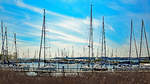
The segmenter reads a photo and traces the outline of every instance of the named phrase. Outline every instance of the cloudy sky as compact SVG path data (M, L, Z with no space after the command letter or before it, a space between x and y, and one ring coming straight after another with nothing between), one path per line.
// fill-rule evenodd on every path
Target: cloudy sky
M34 57L35 50L39 51L40 39L43 17L42 18L43 13L43 9L46 9L46 46L51 49L47 49L47 52L51 51L51 55L54 56L59 51L65 50L65 52L70 52L71 57L72 46L74 48L75 56L83 56L84 47L85 49L84 56L87 56L88 35L89 31L90 11L90 4L93 3L93 17L94 39L94 51L96 56L97 52L97 48L101 48L100 47L101 36L102 26L102 18L104 15L105 19L106 38L107 48L107 54L109 57L112 52L112 48L114 52L114 57L117 53L118 56L128 56L129 48L130 25L130 20L133 19L133 26L139 50L140 32L141 24L141 20L144 19L146 29L149 43L150 35L150 0L92 0L37 0L0 0L0 20L3 20L4 24L8 27L9 45L9 49L11 54L14 50L13 41L13 33L17 33L17 45L19 49L19 57ZM144 40L143 47L143 56L147 56L146 48ZM133 43L132 47L133 51L132 56L135 56L135 48ZM46 56L51 56L48 52ZM29 50L30 55L27 54L28 50ZM101 53L99 49L97 53Z

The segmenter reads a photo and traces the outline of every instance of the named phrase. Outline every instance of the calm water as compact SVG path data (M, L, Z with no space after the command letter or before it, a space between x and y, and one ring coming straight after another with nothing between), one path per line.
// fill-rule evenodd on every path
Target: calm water
M55 65L57 69L61 69L60 70L64 67L65 70L74 70L72 71L76 70L74 71L79 70L81 70L79 69L83 66L87 66L89 64L76 64L78 63L74 64L66 64L52 63L47 63L50 64ZM36 62L32 62L34 63L19 63L21 64L32 67L37 68L38 67L38 63ZM107 67L111 69L112 67L113 69L113 65L104 65L101 67ZM42 61L40 64L40 67L43 67L44 65L44 64ZM91 64L90 65L91 69L93 67L91 66L95 66Z
M67 64L53 63L45 63L46 64L51 65L55 65L56 69L58 70L62 70L63 67L65 69L63 70L77 71L79 71L82 66L86 66L89 64L82 64L78 63L72 64ZM35 62L31 63L19 63L24 65L25 65L25 66L37 68L38 66L38 62ZM116 67L116 65L104 64L106 65L102 65L102 67L107 67L109 69L113 69L111 68ZM129 60L108 60L111 61L115 61L120 62L127 61ZM41 62L40 65L40 67L43 67L43 65L44 67L44 62ZM91 67L95 65L94 64L90 64L90 68L93 68ZM132 60L132 62L136 62L139 60Z

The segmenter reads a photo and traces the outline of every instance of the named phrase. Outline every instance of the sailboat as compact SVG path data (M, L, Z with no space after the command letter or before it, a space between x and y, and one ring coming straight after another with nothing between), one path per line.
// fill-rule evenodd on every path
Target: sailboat
M131 60L132 50L132 43L133 29L133 24L131 19L131 26L130 37L130 41L129 50L129 54L128 61L120 62L118 63L120 64L116 64L118 65L114 68L117 70L130 70L132 66L131 62L132 64ZM135 38L134 37L134 39L135 39Z
M89 46L88 44L89 50L89 54L88 61L88 65L85 64L81 66L81 70L85 71L92 70L93 66L92 64L92 68L90 67L91 63L91 54L93 58L93 34L92 21L92 3L91 6L91 11L90 24L90 29L89 42Z
M140 65L140 69L150 69L150 58L149 47L147 37L146 31L143 19L142 21L142 25L141 32L141 39L140 46L139 59L138 57L139 61L138 59ZM148 59L144 59L144 60L141 59L142 51L142 42L143 38L143 34L144 32L144 36L146 41L145 40L146 44L146 47L147 51ZM145 56L145 58L146 58L146 57Z
M45 9L44 9L43 22L42 31L41 38L41 42L40 47L39 56L38 69L41 70L50 70L55 71L56 70L56 66L50 63L46 63L46 58L45 60L46 53L46 51L45 42L46 44L45 40L45 36L46 32L45 27L46 29L45 24ZM40 57L41 59L41 54L43 42L44 39L44 66L40 66L40 61L41 63Z
M103 29L102 34L102 47L101 58L103 55L103 47L104 49L104 57L105 55L104 60L104 64L101 62L100 64L99 62L94 64L93 70L98 71L107 71L108 69L106 66L106 46L105 35L104 22L104 16L103 18L103 22L102 23L103 27L102 31Z

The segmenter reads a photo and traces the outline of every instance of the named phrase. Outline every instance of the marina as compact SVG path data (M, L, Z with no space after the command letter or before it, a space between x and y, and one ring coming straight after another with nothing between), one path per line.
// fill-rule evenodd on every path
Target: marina
M0 16L1 23L0 24L0 48L0 84L11 84L10 80L14 84L50 84L48 83L57 84L150 84L150 45L149 22L148 10L138 7L139 8L138 12L134 10L130 11L140 5L131 3L127 5L128 1L126 2L120 0L116 2L110 1L85 1L71 0L67 4L67 0L63 0L54 2L48 1L44 3L40 2L37 6L37 4L29 1L21 0L13 0L14 3L12 3L15 8L11 9L8 5L8 10L15 11L14 13L6 10L5 8L1 7L2 1L0 1L0 12L11 14L14 14L14 18L10 15L12 18L4 18ZM144 13L136 15L139 11L144 11ZM44 4L51 2L51 5L46 5ZM6 1L7 5L11 4ZM61 6L62 3L66 5ZM80 8L81 4L84 6ZM29 2L33 5L28 4ZM60 2L61 4L57 4Z
M42 66L38 67L38 62L34 62L28 63L27 62L23 63L5 64L1 64L0 67L3 70L12 70L16 72L20 72L25 73L29 75L33 74L34 75L36 74L37 76L40 72L41 75L47 73L55 74L55 75L56 77L57 75L56 76L57 73L61 73L58 75L63 76L61 75L60 74L70 73L74 73L76 74L80 73L99 72L149 72L150 70L150 64L148 63L143 63L139 64L137 61L137 59L133 59L135 60L132 60L132 64L127 64L126 60L124 61L125 60L120 60L116 61L119 63L108 62L108 63L99 62L98 64L98 62L94 63L90 63L90 67L88 66L88 62L85 62L81 61L81 63L77 62L78 63L74 63L66 62L68 63L62 62L58 63L54 61L50 63L46 63L42 62L40 63L41 65ZM113 61L111 60L106 60L109 61ZM30 74L28 73L33 72Z

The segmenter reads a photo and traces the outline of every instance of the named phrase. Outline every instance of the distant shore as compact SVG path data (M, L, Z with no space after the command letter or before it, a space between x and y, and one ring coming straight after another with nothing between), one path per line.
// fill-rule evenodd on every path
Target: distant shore
M44 76L38 76L34 77L26 76L25 74L18 72L11 71L7 70L0 70L0 84L150 84L150 79L149 81L150 76L150 72L109 72L95 73L97 72L93 73L83 73L82 76L70 76L66 77L60 76L61 77Z

